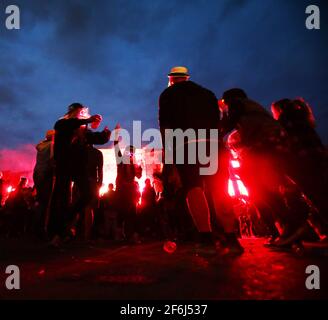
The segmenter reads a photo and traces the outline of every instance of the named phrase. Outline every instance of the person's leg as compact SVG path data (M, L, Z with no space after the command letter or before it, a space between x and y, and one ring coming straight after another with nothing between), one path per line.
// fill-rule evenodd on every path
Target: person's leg
M227 191L228 180L225 174L220 172L218 175L211 177L207 177L206 181L215 210L216 219L223 230L217 235L219 240L220 246L222 247L221 254L228 254L237 255L242 254L244 250L240 243L237 237L236 230L236 217L234 213L233 205L232 200L229 195ZM225 170L223 167L221 171Z
M228 192L229 170L230 152L224 148L220 148L218 156L218 171L213 175L204 177L207 189L215 210L215 216L218 226L221 227L221 231L218 235L221 245L228 254L240 254L244 251L238 240L236 230L236 222L238 226L238 220L234 211L233 201Z
M51 210L48 230L51 237L55 236L60 237L64 236L66 224L65 225L66 218L65 220L65 215L67 215L69 205L71 189L71 180L69 174L65 172L56 174L54 189L51 204Z
M84 225L84 239L86 240L90 240L91 238L93 226L94 220L94 211L92 206L87 206L86 210L85 208Z
M263 201L272 209L275 222L282 226L279 237L272 244L275 246L282 246L280 247L291 246L301 239L302 235L308 227L306 221L308 214L308 209L303 200L301 194L293 184L288 182L285 159L277 153L267 151L257 155L255 163L256 167L254 165L252 172L255 172L255 178L257 182L257 188L255 191L257 195L258 202Z
M199 233L204 233L213 232L210 224L210 216L209 207L203 189L199 187L195 187L188 191L186 198L188 208L197 229Z
M128 241L134 242L134 238L136 231L136 212L135 207L131 205L128 209L127 207L125 214L124 229L125 236Z
M93 224L93 206L94 192L96 189L95 185L89 181L87 177L83 175L79 177L74 181L75 185L78 195L75 203L71 211L72 216L70 218L67 225L70 227L67 229L75 228L78 223L81 227L82 232L80 236L85 239L90 236ZM66 231L70 234L69 230Z
M198 242L205 246L215 247L215 243L214 239L212 235L212 231L210 213L209 205L205 194L203 177L199 173L199 165L176 165L178 171L180 176L183 187L186 192L186 202L188 210L193 220L195 226L198 232Z

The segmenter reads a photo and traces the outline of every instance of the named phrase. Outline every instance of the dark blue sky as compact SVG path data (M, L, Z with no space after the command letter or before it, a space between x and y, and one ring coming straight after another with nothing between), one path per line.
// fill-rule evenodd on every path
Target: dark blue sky
M167 73L173 65L186 65L190 70L193 80L207 87L220 96L224 90L236 86L244 88L252 98L268 107L272 101L286 97L303 96L314 108L320 135L328 144L328 96L327 21L328 11L325 1L281 0L132 0L84 1L0 0L0 127L0 148L15 147L21 144L38 142L44 134L66 110L68 104L78 101L88 105L93 113L101 113L111 128L118 122L129 129L133 120L142 120L144 128L157 126L157 106L158 96L167 84ZM321 11L321 31L310 31L305 28L305 7L310 4L319 4ZM9 31L5 29L5 7L10 4L18 4L21 10L21 30Z

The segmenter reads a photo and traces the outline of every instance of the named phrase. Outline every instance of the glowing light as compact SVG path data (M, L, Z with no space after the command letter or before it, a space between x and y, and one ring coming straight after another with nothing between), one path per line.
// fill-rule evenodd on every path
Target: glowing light
M99 195L102 196L106 193L107 193L108 189L108 185L102 185L100 189L99 190Z
M11 186L10 186L7 188L7 192L10 193L14 191L15 189Z
M231 164L232 168L240 168L240 162L237 160L231 160Z
M163 250L168 253L171 254L175 252L177 248L177 246L175 242L171 241L166 241L163 246Z
M240 195L248 197L249 193L248 195L248 191L247 189L241 180L237 180L237 184Z
M228 192L231 197L234 197L235 196L235 192L232 180L230 179L229 178L228 185Z
M237 179L232 181L231 177L228 182L228 193L230 196L231 197L235 197L244 198L249 196L248 190L247 189L241 180Z
M100 197L108 191L108 186L111 182L115 186L116 179L117 173L117 168L115 156L115 153L113 149L100 149L103 155L104 164L103 165L103 184L99 191ZM146 171L144 167L144 163L145 159L144 151L141 149L136 149L135 154L135 159L137 164L143 167L141 179L136 179L139 185L139 190L141 194L144 189L145 185L145 181L147 178Z
M225 100L224 99L220 99L219 101L218 99L218 104L221 110L224 110L226 107Z

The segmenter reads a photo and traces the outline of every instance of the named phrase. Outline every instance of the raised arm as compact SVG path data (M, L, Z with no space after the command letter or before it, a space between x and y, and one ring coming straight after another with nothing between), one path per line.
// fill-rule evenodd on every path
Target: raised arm
M98 154L98 164L97 168L98 172L98 180L99 186L101 186L103 182L103 155L100 151Z
M109 140L111 132L110 131L107 126L105 129L101 132L94 132L90 130L87 131L86 135L86 139L88 144L102 145L107 143Z
M119 147L119 135L120 127L121 129L119 122L115 127L114 131L115 135L114 142L114 147L116 162L119 163L118 158L122 158L122 155L123 156Z
M94 115L87 119L69 118L66 119L64 118L56 122L54 129L56 130L63 131L70 130L74 130L79 128L83 125L85 125L91 123L95 121L100 121L101 117L100 115Z

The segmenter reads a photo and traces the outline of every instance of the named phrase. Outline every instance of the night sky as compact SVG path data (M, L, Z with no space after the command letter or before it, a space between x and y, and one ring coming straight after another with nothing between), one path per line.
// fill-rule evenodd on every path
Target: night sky
M187 65L194 81L212 90L219 98L224 90L237 86L245 89L250 97L267 107L274 101L282 98L303 96L313 106L320 135L328 144L328 93L327 24L328 9L325 1L281 0L250 1L238 0L140 0L86 1L0 0L0 148L19 148L26 144L34 144L43 138L45 131L53 126L54 122L65 113L68 105L73 102L80 102L90 107L90 112L103 114L105 124L113 128L117 122L130 130L133 120L141 120L144 129L158 126L157 117L158 97L167 84L167 73L173 65ZM305 7L310 4L319 4L321 11L321 30L306 30L305 25ZM5 30L5 7L10 4L19 5L21 12L21 30Z

